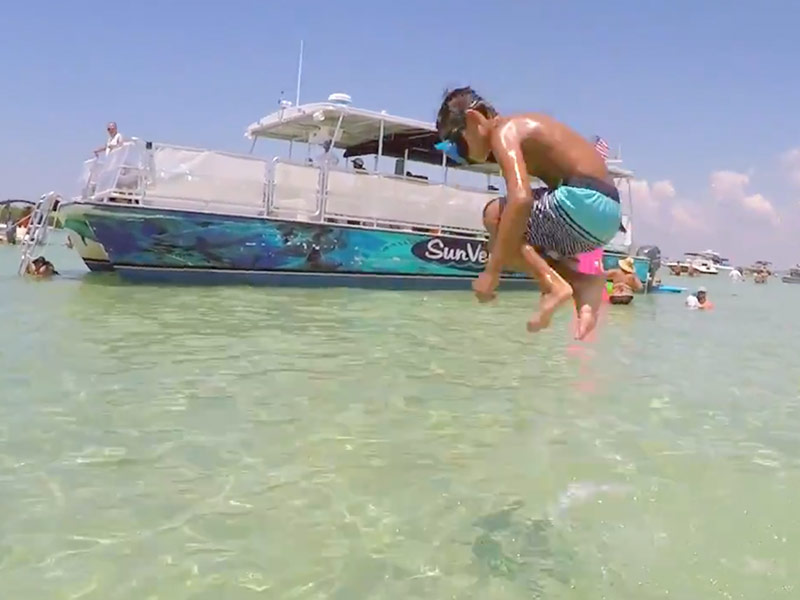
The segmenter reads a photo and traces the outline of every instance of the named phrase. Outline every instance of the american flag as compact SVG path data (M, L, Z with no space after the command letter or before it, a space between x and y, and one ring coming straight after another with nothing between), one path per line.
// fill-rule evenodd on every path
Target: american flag
M604 160L608 159L609 150L609 146L605 140L599 136L595 136L595 144L594 146L597 152L602 156Z

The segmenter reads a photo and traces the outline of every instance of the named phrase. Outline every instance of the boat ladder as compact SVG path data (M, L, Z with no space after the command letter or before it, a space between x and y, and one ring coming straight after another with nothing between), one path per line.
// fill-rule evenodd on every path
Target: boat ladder
M51 214L58 204L61 198L52 191L40 197L33 211L25 234L21 244L22 248L22 252L21 259L18 271L19 275L26 273L28 266L35 257L34 255L39 247L46 245L49 232L48 221Z

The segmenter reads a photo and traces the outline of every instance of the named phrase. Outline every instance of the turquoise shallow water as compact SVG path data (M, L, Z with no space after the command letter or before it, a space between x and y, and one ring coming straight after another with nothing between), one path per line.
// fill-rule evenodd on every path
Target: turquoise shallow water
M16 250L0 246L0 315L3 324L0 387L0 598L140 599L358 598L737 599L797 598L800 593L800 519L794 509L800 491L800 347L795 312L800 286L732 284L725 277L702 279L718 309L708 314L686 311L681 294L637 297L633 307L611 307L594 342L578 345L569 340L569 312L562 311L551 330L531 337L524 328L534 294L502 293L496 306L479 306L468 293L269 290L261 288L178 288L122 285L112 276L86 276L78 257L59 247L46 252L64 276L48 283L16 278Z

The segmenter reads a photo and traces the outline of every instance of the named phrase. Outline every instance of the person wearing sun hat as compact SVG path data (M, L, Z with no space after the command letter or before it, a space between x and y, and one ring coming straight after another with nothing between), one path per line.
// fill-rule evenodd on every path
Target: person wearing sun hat
M629 304L633 298L634 292L638 292L643 289L643 285L636 274L634 260L631 256L618 260L618 267L610 270L606 272L606 277L612 283L609 300L613 304Z
M619 269L623 271L628 274L635 274L634 258L630 257L626 257L626 258L618 260Z

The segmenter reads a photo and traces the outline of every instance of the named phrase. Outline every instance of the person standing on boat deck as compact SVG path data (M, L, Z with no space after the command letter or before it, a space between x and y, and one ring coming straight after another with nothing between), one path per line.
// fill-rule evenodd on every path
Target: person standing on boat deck
M317 166L322 167L327 164L330 167L334 167L338 165L339 161L338 157L332 152L332 140L328 140L322 143L323 152L314 159L314 162Z
M122 145L123 139L121 135L118 131L116 122L108 122L107 128L108 138L104 146L101 146L94 150L95 157L99 155L102 151L107 155L114 149Z
M491 200L484 208L484 224L489 232L490 255L484 270L472 285L479 302L486 302L494 298L502 269L509 268L535 274L543 291L539 313L528 322L528 330L537 330L547 326L555 310L572 296L578 315L577 339L582 339L595 327L606 278L601 274L586 274L578 272L576 256L599 248L610 242L622 226L619 194L608 172L604 159L590 143L566 125L538 112L501 118L493 107L469 86L447 92L438 112L437 129L442 142L436 147L460 164L484 163L493 155L506 181L507 197ZM535 177L547 184L546 188L531 189L530 178Z

